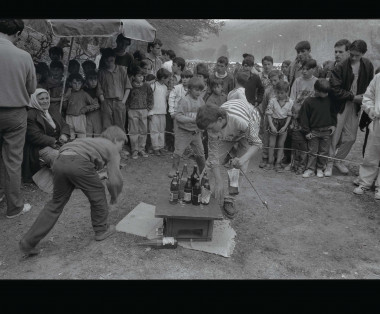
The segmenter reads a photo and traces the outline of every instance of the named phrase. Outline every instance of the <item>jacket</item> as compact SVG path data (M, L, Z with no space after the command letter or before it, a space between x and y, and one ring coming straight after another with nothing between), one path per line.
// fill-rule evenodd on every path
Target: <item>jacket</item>
M349 58L337 64L331 73L330 83L331 85L331 95L334 102L334 107L337 113L341 113L344 111L346 102L353 100L355 95L350 91L352 83L354 80L354 76L351 65L350 58ZM374 68L372 64L369 60L365 58L361 58L357 83L357 95L364 94L369 84L374 76ZM360 105L356 104L357 114L360 110Z

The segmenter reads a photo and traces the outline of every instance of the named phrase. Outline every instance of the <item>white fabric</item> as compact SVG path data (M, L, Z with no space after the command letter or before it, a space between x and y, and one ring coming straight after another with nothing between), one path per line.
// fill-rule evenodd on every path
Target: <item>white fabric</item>
M38 110L41 112L42 112L42 116L55 130L56 126L51 116L47 110L42 109L38 101L37 96L43 93L45 93L48 95L49 99L49 104L50 102L50 97L49 93L45 89L39 88L31 95L29 106Z
M236 88L229 92L229 93L227 97L227 102L228 100L237 99L241 99L247 101L245 93L245 88L243 87L238 87L240 88Z
M171 60L169 61L168 61L164 63L163 62L162 68L166 69L167 70L171 73L172 73L172 67L173 61Z
M363 96L362 107L364 111L368 114L372 111L375 115L375 119L371 124L371 126L373 133L380 137L380 130L380 73L375 75L375 76L368 86L366 91Z
M187 93L187 89L184 88L183 84L179 84L174 86L169 95L169 101L168 99L169 109L168 108L169 113L173 116L176 113L180 99L186 95Z
M151 87L153 91L154 103L152 110L148 111L148 116L159 114L166 114L167 106L167 90L168 92L167 86L157 81L153 83L152 82Z

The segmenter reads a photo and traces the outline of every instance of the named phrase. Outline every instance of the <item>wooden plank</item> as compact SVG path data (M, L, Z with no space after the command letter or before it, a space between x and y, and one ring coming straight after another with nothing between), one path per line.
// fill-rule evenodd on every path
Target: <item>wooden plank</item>
M179 203L175 204L170 204L167 197L158 199L156 206L155 217L166 218L171 217L175 218L188 219L197 219L201 220L208 219L224 219L220 208L215 199L211 199L209 205L202 205L197 206L190 204Z

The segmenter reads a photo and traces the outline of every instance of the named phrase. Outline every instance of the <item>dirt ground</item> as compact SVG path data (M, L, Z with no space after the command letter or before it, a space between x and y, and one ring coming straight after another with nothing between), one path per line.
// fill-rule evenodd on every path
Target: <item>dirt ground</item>
M119 232L102 242L95 242L90 220L89 204L82 192L76 189L55 227L39 245L42 250L41 255L25 259L18 249L18 241L31 225L50 196L33 185L23 185L24 200L32 204L32 211L13 220L5 219L5 201L0 204L1 239L0 244L0 279L249 279L380 278L380 230L380 202L373 199L373 190L362 196L356 196L352 193L354 176L358 173L358 165L349 165L351 171L348 176L341 176L335 168L333 177L320 179L316 177L305 179L292 173L265 172L258 167L259 159L258 155L251 163L248 175L261 195L269 204L269 211L263 207L248 182L244 180L237 204L239 212L231 224L237 234L235 250L230 258L178 247L174 250L148 250L135 244L145 239L140 237ZM122 169L124 180L124 190L119 202L109 216L110 223L116 224L141 202L154 205L158 196L168 194L169 182L167 175L171 165L170 155L158 157L152 156L146 159L128 160L126 167ZM359 131L358 139L347 159L360 162L364 134ZM187 160L191 167L194 161Z

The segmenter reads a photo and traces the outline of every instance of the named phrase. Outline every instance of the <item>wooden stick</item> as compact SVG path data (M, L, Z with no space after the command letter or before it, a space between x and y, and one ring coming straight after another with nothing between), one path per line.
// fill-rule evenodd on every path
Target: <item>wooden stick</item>
M62 111L63 98L64 98L66 84L68 68L67 67L67 71L65 71L63 87L61 97L59 112L61 113ZM69 49L68 60L68 64L69 62L73 45L74 37L71 37L70 50Z

